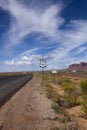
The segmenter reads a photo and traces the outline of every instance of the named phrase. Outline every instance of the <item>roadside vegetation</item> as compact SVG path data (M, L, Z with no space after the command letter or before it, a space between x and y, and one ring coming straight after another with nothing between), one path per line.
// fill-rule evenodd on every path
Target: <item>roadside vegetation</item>
M81 107L79 118L84 118L84 119L86 118L87 120L87 81L86 76L82 76L76 73L76 75L74 74L63 73L63 74L61 73L57 74L45 73L43 78L44 80L44 85L46 92L47 98L51 99L53 101L52 108L56 114L61 115L61 118L59 117L58 116L51 120L57 120L62 122L63 123L67 122L67 128L63 128L63 130L82 130L80 126L79 128L78 121L76 122L75 117L73 121L73 116L70 116L67 112L66 110L68 109L68 110L74 107L74 108L78 106ZM65 93L61 96L59 92L57 92L57 88L59 91L59 89L63 91ZM72 124L72 122L75 120L76 123L73 123L68 129L68 123ZM52 129L55 130L61 130L57 128L54 128L56 129ZM55 85L56 87L56 90L55 87L54 88ZM53 85L54 83L54 85L53 87Z
M67 102L69 106L69 107L73 107L80 104L79 97L78 96L78 92L77 94L76 89L73 84L71 80L70 79L65 77L65 78L62 82L61 86L63 89L65 93L65 96L64 97Z
M81 80L80 86L82 93L82 100L81 104L83 113L86 118L87 118L87 80L83 80L82 82Z

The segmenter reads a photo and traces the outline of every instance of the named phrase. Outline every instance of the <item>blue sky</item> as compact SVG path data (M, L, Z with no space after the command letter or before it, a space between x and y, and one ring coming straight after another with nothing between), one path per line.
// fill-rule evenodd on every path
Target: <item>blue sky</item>
M53 68L62 69L67 68L69 64L83 62L87 62L87 0L45 0L0 0L0 72L17 71L25 71L40 70L40 58L46 58L47 64L46 70L47 69L55 69Z

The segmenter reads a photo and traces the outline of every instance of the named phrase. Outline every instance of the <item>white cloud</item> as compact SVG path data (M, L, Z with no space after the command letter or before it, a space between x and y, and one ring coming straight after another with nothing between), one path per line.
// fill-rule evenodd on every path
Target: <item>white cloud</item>
M65 21L65 19L61 17L61 12L63 9L63 5L60 4L47 6L45 7L34 5L34 1L29 5L27 5L21 2L18 1L20 0L0 0L0 7L1 7L10 13L11 17L11 24L7 34L6 33L5 38L7 35L7 39L8 43L9 44L5 45L5 49L9 49L9 47L11 51L13 47L14 48L22 43L23 39L30 35L32 32L34 37L34 33L40 33L39 37L35 37L40 41L42 39L41 43L37 43L37 48L30 50L28 50L20 54L18 58L13 58L12 60L5 62L6 64L11 65L15 65L19 66L36 64L37 62L36 60L40 59L41 55L41 51L39 54L39 50L42 49L40 44L42 43L45 50L47 50L49 48L54 44L54 48L56 49L53 49L49 52L45 54L44 53L44 57L48 58L49 61L48 66L55 67L55 66L59 66L59 68L64 68L62 67L69 66L67 65L76 61L80 62L81 61L87 61L87 55L86 51L84 56L83 54L82 57L76 57L77 55L82 53L82 55L84 51L87 50L87 46L83 45L87 43L87 20L71 20L67 25L67 27L65 24L66 30L62 29L60 29L61 25L63 25ZM49 38L46 40L44 40L44 38ZM38 54L37 52L38 50Z
M87 54L86 49L87 51L87 45L85 45L87 42L87 20L79 20L75 21L76 20L72 21L71 21L69 25L69 28L71 29L63 30L61 40L60 45L56 46L58 47L52 51L48 53L48 56L52 58L51 59L49 62L49 66L50 65L54 66L52 67L56 66L60 66L60 68L63 68L77 61L79 62L83 61L87 62ZM85 55L83 55L83 54L85 50ZM80 55L79 57L76 55Z
M24 39L27 35L31 35L29 34L33 32L40 33L42 33L44 36L49 37L53 39L58 39L59 36L57 35L58 31L58 28L64 23L64 19L60 17L60 14L62 9L62 5L52 5L45 7L47 8L42 9L42 7L39 7L37 8L34 6L31 7L31 6L24 5L24 3L22 3L16 0L4 0L2 1L0 0L0 5L3 9L7 10L10 14L12 19L11 20L11 25L9 31L8 30L7 37L8 43L5 47L6 49L9 48L15 47L17 45L22 43L23 37Z
M20 66L27 65L32 65L33 64L32 60L31 60L26 56L24 57L23 57L20 59L15 59L17 60L12 59L11 61L6 61L5 64L12 66L18 66L22 65Z
M28 65L33 66L31 65L36 65L37 60L39 60L41 56L37 54L37 53L40 48L34 48L36 49L28 50L22 53L13 59L9 60L3 63L10 66L23 66L24 68L24 64L26 67Z
M76 20L72 21L71 20L70 26L71 26L70 30L64 32L63 36L64 36L63 42L63 46L65 46L65 47L70 49L71 48L72 49L76 47L78 47L83 44L87 42L87 35L86 37L87 31L87 20L80 20L74 21Z
M84 45L87 41L87 36L86 38L87 30L87 21L72 21L70 26L73 28L71 30L67 30L62 32L63 37L61 37L60 42L61 40L61 44L56 46L56 49L55 49L51 51L47 53L49 54L44 55L45 59L46 57L48 61L47 62L47 68L49 68L51 66L53 69L55 66L59 66L57 67L60 68L67 67L68 65L77 61L78 62L83 61L87 61L87 54L83 55L85 56L80 57L76 57L76 55L80 55L79 54L84 52L85 50L86 52L87 46L84 46ZM40 49L43 49L39 47L40 48L37 48L24 52L21 54L22 60L26 60L29 58L34 64L36 64L36 60L40 59L41 57L41 55L36 53L39 52ZM24 64L28 64L23 61L22 62L21 64L17 63L17 65ZM48 49L52 47L50 46L49 46Z
M37 52L38 51L42 48L39 47L37 48L35 48L30 50L26 50L26 51L21 53L20 56L26 56L24 55L28 56L34 54L34 56Z
M22 59L26 61L30 59L26 56L23 56Z

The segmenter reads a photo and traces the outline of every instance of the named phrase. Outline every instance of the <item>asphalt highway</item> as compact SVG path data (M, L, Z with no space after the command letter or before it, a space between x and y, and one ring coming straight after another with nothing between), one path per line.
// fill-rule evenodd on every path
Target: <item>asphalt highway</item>
M22 87L30 80L32 79L33 75L31 74L20 74L22 75L18 75L6 76L0 76L0 107L8 100Z

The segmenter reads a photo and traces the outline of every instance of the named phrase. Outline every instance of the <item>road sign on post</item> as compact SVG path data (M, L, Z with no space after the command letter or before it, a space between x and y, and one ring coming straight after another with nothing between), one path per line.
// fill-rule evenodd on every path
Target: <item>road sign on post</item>
M42 58L41 60L40 58L40 66L41 68L45 68L46 66L46 59Z
M44 68L46 68L46 59L42 58L40 60L40 66L42 69L42 86L44 86Z

